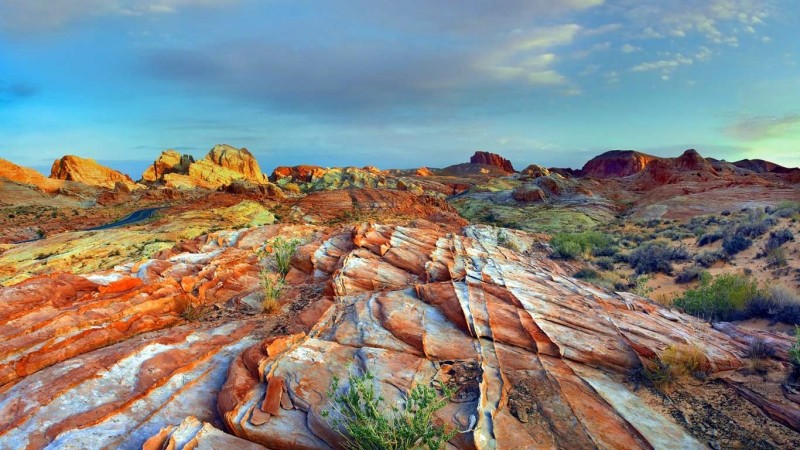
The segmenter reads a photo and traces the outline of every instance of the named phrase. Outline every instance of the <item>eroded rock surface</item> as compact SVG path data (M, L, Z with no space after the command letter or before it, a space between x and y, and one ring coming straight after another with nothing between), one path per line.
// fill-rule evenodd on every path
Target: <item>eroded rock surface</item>
M550 260L532 260L499 246L490 228L468 227L464 236L449 234L432 229L364 225L355 229L349 236L337 235L304 250L295 265L307 279L329 280L336 299L309 333L268 339L244 352L232 366L217 404L230 431L271 448L342 448L342 439L321 414L330 407L325 392L334 376L345 377L350 370L373 372L382 396L396 404L417 383L458 381L458 401L440 411L440 420L464 432L450 442L456 448L703 448L703 444L667 416L648 406L625 380L641 368L643 360L660 356L670 345L698 345L706 355L709 374L741 368L744 345L695 318L672 312L637 295L609 293L570 278ZM797 435L785 431L793 442L800 443Z
M54 272L0 290L0 415L0 448L200 448L247 447L243 440L272 449L344 448L343 438L321 414L331 406L325 394L334 376L345 379L349 371L369 370L376 375L376 385L389 404L401 404L412 386L437 380L457 389L452 401L437 413L437 420L460 431L448 448L471 449L540 448L704 448L707 437L634 383L645 361L663 356L669 347L696 345L706 357L703 369L715 380L707 391L729 400L709 402L702 388L693 392L679 386L675 398L704 409L702 418L687 411L694 424L710 417L723 424L721 442L742 446L797 448L800 436L793 430L799 407L789 398L748 386L740 374L748 342L758 336L779 346L776 362L785 361L786 339L719 324L715 327L629 293L613 293L572 278L554 261L527 253L537 238L522 232L505 233L505 241L514 238L518 252L502 246L496 228L449 226L424 206L404 210L412 219L401 224L271 225L205 234L181 242L147 260L81 276ZM261 255L275 236L302 239L286 279L290 286L275 318L243 314L258 304ZM398 208L408 201L403 191L363 192L357 196L317 203L316 214L325 216L319 205L375 204L377 208ZM186 305L216 305L216 311L241 311L240 317L188 323L182 315Z

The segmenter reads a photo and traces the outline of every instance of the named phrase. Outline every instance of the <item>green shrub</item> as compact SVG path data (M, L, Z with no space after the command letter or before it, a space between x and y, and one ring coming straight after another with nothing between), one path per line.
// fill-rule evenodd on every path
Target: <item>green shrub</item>
M383 404L384 400L375 389L374 384L375 377L369 371L360 377L350 373L348 390L341 389L338 378L334 377L327 394L332 403L332 409L339 415L329 421L347 441L346 447L350 449L389 450L421 449L436 450L442 448L456 434L455 430L448 431L442 426L434 423L434 413L447 404L454 391L443 385L443 397L439 395L433 387L417 384L411 391L402 407L392 407L389 412ZM330 412L326 410L322 412L323 417L331 418Z
M752 240L745 236L737 233L734 233L727 236L723 241L722 246L728 255L732 256L748 248L752 245Z
M712 243L721 240L723 237L723 233L720 231L713 232L704 234L697 239L696 244L701 247Z
M685 284L701 278L704 273L706 273L704 269L698 266L689 266L682 270L675 278L675 282L679 284Z
M763 291L747 303L745 312L747 317L755 317L764 318L789 324L800 325L800 296L783 286L777 285Z
M794 240L793 234L791 230L787 228L779 230L770 233L770 236L766 243L765 248L767 252L773 249L781 247L784 243L789 242Z
M800 372L800 326L795 327L795 334L796 342L793 344L788 353L789 355L789 361L792 365L795 373Z
M671 261L684 261L690 257L686 249L682 247L670 247L663 243L659 242L652 242L639 247L629 254L628 262L633 269L639 274L662 272L669 275L673 272Z
M783 201L777 205L773 214L774 216L782 218L788 218L800 212L800 202Z
M722 260L726 260L728 256L724 251L705 251L694 256L695 263L703 267L708 268L715 264L717 262Z
M617 250L612 239L603 233L592 231L579 233L558 233L551 239L550 244L554 251L554 256L558 258L567 259L575 259L592 255L597 256L613 256Z
M573 277L579 279L595 279L600 278L600 274L596 270L589 268L584 268L573 274Z
M769 266L785 267L788 263L788 258L787 253L785 249L780 247L776 247L778 248L773 248L768 251L766 256L767 262Z
M711 321L734 320L743 316L745 309L750 302L759 296L761 292L756 281L749 278L733 274L723 274L716 277L702 276L699 288L686 291L684 295L675 299L674 306L685 312Z
M602 270L610 271L614 270L614 259L611 257L600 257L595 260L595 265Z
M276 268L279 274L283 277L289 272L291 260L294 255L299 244L299 241L295 239L287 240L281 237L277 237L270 242L270 246L274 255Z

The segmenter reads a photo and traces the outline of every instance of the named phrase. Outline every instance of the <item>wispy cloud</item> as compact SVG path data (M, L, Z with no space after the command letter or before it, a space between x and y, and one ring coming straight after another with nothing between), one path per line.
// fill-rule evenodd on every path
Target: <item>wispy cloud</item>
M788 114L783 116L754 116L741 119L728 126L725 130L730 136L742 141L752 142L775 138L785 137L791 135L800 135L800 114Z
M0 4L0 30L24 34L54 30L83 20L100 18L106 16L142 16L174 13L182 9L197 7L213 7L222 6L234 3L239 0L3 0Z

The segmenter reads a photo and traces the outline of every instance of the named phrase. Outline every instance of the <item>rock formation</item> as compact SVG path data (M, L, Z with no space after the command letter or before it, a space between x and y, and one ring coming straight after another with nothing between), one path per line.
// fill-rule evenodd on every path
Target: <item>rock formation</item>
M216 145L207 155L205 159L227 170L241 174L247 179L258 182L264 181L264 177L256 160L250 152L245 148L237 149L228 145Z
M46 177L37 171L29 168L17 165L7 160L0 158L0 179L5 179L14 182L27 185L34 186L42 191L49 193L55 193L65 184L61 181Z
M504 171L511 173L515 172L512 163L508 160L497 154L483 151L476 151L470 159L470 164L480 164L498 167Z
M588 161L583 167L580 172L582 177L605 178L612 178L625 177L642 172L647 165L652 161L662 159L657 157L639 152L630 150L612 150L597 156Z
M550 170L536 164L532 164L523 169L520 173L522 179L534 179L543 176L550 176Z
M182 155L173 150L168 150L163 152L155 162L150 166L146 170L142 175L142 181L155 182L162 180L166 174L174 173L184 175L188 174L190 164L195 163L194 158L190 155Z
M105 187L111 189L115 188L116 183L119 182L125 185L130 189L138 189L144 187L137 184L127 175L115 170L102 166L92 159L82 158L72 155L67 155L53 162L51 170L50 178L62 180L74 181L93 186Z
M258 184L267 184L268 180L261 171L257 161L246 148L237 149L228 145L220 144L211 149L204 159L196 161L189 155L179 155L176 151L169 150L162 153L158 160L143 173L142 180L150 182L161 182L167 187L178 189L187 189L202 188L214 190L231 184L236 180L244 180Z

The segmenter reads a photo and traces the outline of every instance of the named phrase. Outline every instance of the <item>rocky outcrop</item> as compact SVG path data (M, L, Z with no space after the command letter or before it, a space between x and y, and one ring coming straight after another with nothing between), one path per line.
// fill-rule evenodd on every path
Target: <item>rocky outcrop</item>
M228 145L217 145L206 155L205 160L215 164L227 170L241 174L245 178L257 182L264 181L265 177L261 171L257 161L249 151L245 148L237 149Z
M127 175L115 170L102 166L92 159L82 158L72 155L67 155L53 162L51 170L50 178L55 179L79 182L88 185L114 189L117 183L121 183L131 189L137 189L145 187L137 184Z
M526 185L517 186L512 192L512 197L516 200L522 202L539 202L544 201L547 197L545 193L542 189L535 185Z
M168 150L163 152L159 157L142 175L142 181L151 182L155 182L163 180L164 176L172 173L184 175L188 174L190 164L195 162L193 156L185 154L183 155L173 150Z
M643 171L648 164L652 161L662 159L657 157L639 152L630 150L613 150L604 153L593 158L584 165L580 172L581 176L585 177L602 178L612 178L625 177L637 174Z
M688 149L680 156L674 160L675 169L683 171L701 171L713 174L717 173L711 163L704 158L694 149Z
M301 165L292 167L286 166L281 166L274 169L270 177L270 181L275 182L284 179L289 178L288 182L303 183L308 183L323 176L328 170L319 166Z
M164 152L142 176L143 181L163 183L166 187L186 190L200 188L214 190L230 185L237 180L244 180L252 183L261 184L269 183L266 176L262 173L257 161L246 148L237 149L228 145L220 144L211 149L204 159L196 161L189 155L181 155L171 150Z
M223 432L208 422L202 422L193 416L189 416L178 425L161 429L159 433L147 440L142 447L142 450L175 450L206 449L210 450L219 449L266 450L263 446L244 440Z
M0 158L0 179L5 179L17 183L32 186L44 192L51 193L56 193L63 187L64 183L60 180L56 180L46 177L37 171L29 168L17 165L7 160Z
M470 164L479 164L497 167L506 172L512 173L515 172L512 163L508 160L497 154L483 151L476 151L470 159Z
M550 176L550 170L541 166L535 164L531 164L524 169L520 173L522 179L534 179L543 176Z

